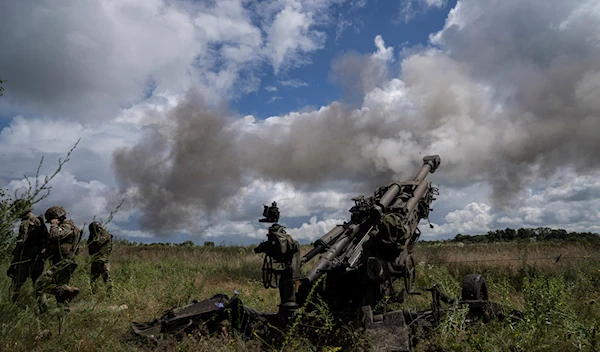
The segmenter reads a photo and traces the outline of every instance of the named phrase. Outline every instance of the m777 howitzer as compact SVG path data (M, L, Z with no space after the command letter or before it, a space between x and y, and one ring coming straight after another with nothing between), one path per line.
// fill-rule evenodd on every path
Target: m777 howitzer
M419 326L429 327L436 326L445 312L458 306L468 305L471 318L493 316L501 311L496 303L488 301L487 284L481 275L467 275L463 282L462 299L451 299L436 286L426 289L433 296L429 311L416 312L405 309L386 311L384 302L402 304L408 295L415 294L415 270L413 251L421 233L417 227L422 219L428 219L432 203L439 191L425 177L430 173L434 173L440 165L440 157L436 155L423 157L423 164L413 177L405 181L394 182L375 191L372 197L354 197L355 204L350 210L350 221L336 226L315 242L313 248L300 258L300 245L277 222L268 228L267 240L254 249L256 253L265 253L262 271L264 288L278 288L281 301L278 312L262 313L243 306L236 295L232 298L222 295L181 308L168 311L162 318L149 323L132 323L134 332L144 335L175 332L192 328L201 324L209 330L217 330L214 323L222 319L231 319L231 324L248 336L257 330L263 330L269 324L284 328L301 307L309 308L312 295L318 295L335 317L347 321L362 318L366 333L371 336L375 349L391 351L411 351L410 327ZM319 256L304 276L301 268ZM319 283L324 275L326 284ZM449 308L442 308L442 303L448 304Z

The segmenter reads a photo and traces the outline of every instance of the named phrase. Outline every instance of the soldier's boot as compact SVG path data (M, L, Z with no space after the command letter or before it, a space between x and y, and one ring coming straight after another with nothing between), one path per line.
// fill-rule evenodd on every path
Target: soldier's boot
M65 312L70 312L69 302L78 295L80 291L79 288L66 285L64 285L57 288L55 295L56 296L57 304L63 308Z
M107 297L111 297L113 293L113 288L112 281L110 277L110 273L108 269L104 271L104 272L102 275L103 281L105 282L106 286Z
M80 289L76 287L67 285L64 287L63 294L64 301L68 303L69 302L73 299L80 293Z

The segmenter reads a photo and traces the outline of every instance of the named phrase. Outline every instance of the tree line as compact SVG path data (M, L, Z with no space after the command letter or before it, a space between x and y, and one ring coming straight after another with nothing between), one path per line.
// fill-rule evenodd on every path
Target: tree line
M520 228L516 230L509 228L490 231L484 234L469 235L457 234L454 238L441 241L425 241L428 242L460 243L466 244L483 243L514 242L558 241L579 242L589 242L600 241L600 234L589 232L569 232L563 229L554 229L546 227L540 227L538 228Z
M439 240L423 240L422 242L430 244L441 243L453 243L476 244L507 242L527 242L550 241L589 242L600 241L600 234L589 232L569 232L563 229L554 229L546 227L540 227L538 228L525 228L513 229L509 228L490 231L484 234L469 235L457 234L453 239ZM182 247L193 247L200 246L189 240L182 243L153 243L147 244L143 243L131 242L126 239L117 239L114 244L129 246L164 246L171 247L175 246ZM223 247L252 247L256 245L246 246L233 243L228 243L224 241L216 246ZM203 243L203 247L214 247L215 243L211 241L207 241Z

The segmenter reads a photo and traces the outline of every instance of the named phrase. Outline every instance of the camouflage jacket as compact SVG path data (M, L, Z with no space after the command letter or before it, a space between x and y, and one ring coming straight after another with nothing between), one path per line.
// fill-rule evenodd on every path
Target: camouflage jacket
M14 257L13 262L18 262L25 261L39 257L41 258L41 253L48 239L48 233L46 228L42 221L30 212L22 217L18 235L16 245L13 251L13 255Z
M389 261L398 256L403 249L408 235L404 226L404 222L398 214L391 213L383 215L383 216L376 228L376 230L370 233L370 239L364 245L364 247L374 251L376 255L381 257Z
M101 262L108 262L108 257L111 251L113 246L112 241L113 235L108 232L103 228L99 228L96 233L90 233L90 236L88 240L88 250L91 257L92 255L92 261Z
M70 220L65 220L57 224L51 224L49 236L49 244L48 249L54 258L53 260L71 257L75 252L77 245L77 241L79 237L80 229Z

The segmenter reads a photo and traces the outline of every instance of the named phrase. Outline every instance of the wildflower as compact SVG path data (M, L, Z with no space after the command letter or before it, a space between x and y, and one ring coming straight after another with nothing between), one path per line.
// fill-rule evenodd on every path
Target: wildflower
M222 302L218 302L214 304L219 308L224 308L224 304Z
M238 295L240 293L236 290L234 290L234 295Z

